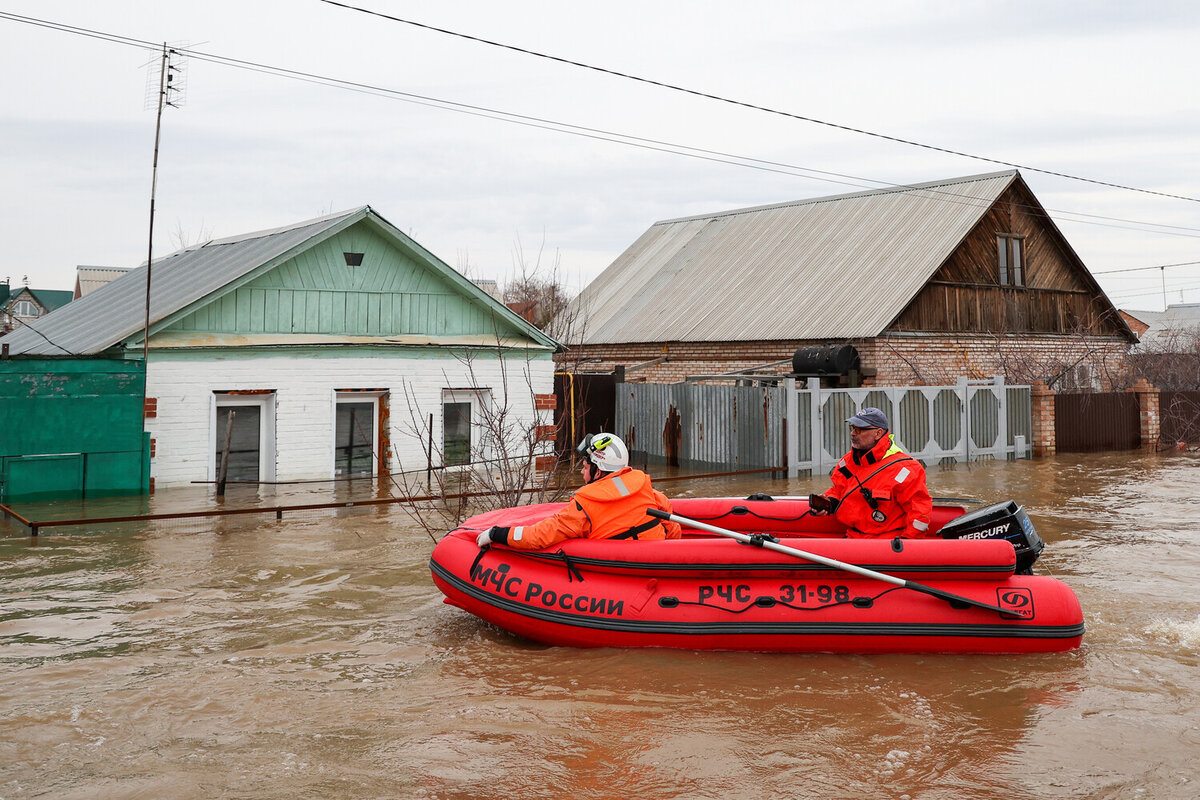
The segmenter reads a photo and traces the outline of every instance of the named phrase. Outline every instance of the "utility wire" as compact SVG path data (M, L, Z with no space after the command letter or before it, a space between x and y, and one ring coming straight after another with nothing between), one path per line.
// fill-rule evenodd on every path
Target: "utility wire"
M1131 299L1153 295L1160 296L1177 292L1181 293L1200 290L1200 285L1188 285L1184 286L1175 286L1167 287L1165 293L1161 288L1133 293L1117 293L1110 295L1110 299L1113 299L1125 301Z
M9 316L12 321L19 323L29 330L35 333L51 345L61 350L68 355L79 355L53 341L34 325L10 314Z
M1103 275L1154 270L1161 270L1167 268L1196 265L1200 264L1200 260L1199 261L1187 262L1139 267L1118 269L1095 272L1091 273L1094 275Z
M402 18L332 0L319 0L327 4L400 23L475 42L659 87L736 106L742 107L911 146L1009 167L1117 189L1200 203L1200 199L1093 179L973 154L822 120L659 81L503 43Z
M525 115L316 74L208 53L184 47L174 47L174 51L194 59L229 67L326 86L514 124L707 161L865 189L887 188L906 189L911 187L896 183L745 156ZM1045 212L1087 219L1060 217L1060 221L1130 230L1148 230L1153 233L1200 238L1200 229L1096 215L1059 209L1047 209L1027 204L1013 204L1037 213ZM162 44L0 11L0 17L51 29L148 50L160 51ZM925 187L921 191L940 196L946 201L981 208L988 205L975 198L949 191L946 187ZM1088 219L1125 223L1129 225L1113 225Z

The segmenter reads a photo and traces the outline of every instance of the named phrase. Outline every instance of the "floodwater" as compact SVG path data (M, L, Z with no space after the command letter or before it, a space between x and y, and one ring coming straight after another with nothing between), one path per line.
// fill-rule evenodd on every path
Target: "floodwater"
M1026 656L845 656L552 648L520 640L443 603L428 574L431 538L401 510L387 507L326 512L46 529L36 541L7 526L0 541L0 798L905 798L913 800L1200 797L1200 459L1190 453L1067 456L929 470L933 495L1023 502L1048 546L1037 567L1070 583L1082 601L1088 630L1081 650ZM804 494L826 486L821 478L786 481L751 476L659 484L670 495ZM148 502L150 510L205 507L202 493L164 491ZM92 515L147 506L145 499L88 504ZM19 508L33 516L70 515L78 508L49 504Z

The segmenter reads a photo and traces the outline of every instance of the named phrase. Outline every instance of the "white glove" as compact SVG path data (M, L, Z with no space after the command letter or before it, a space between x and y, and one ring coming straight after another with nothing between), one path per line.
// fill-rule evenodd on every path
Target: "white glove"
M476 540L478 547L482 548L491 544L492 544L491 535L493 528L489 527L481 532L478 536Z

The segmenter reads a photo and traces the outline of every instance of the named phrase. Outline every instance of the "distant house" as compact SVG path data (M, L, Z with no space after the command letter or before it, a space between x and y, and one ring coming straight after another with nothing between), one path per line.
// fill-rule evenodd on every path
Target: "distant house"
M489 414L502 412L505 426L552 436L547 401L552 401L555 343L367 207L275 229L211 241L156 260L151 273L149 356L146 374L146 427L152 437L151 475L158 487L215 480L226 451L229 480L272 482L380 474L462 464L491 455L500 432L483 430ZM147 268L142 266L88 293L70 305L5 339L13 356L82 356L142 358Z
M12 330L23 323L27 324L69 303L73 298L73 292L60 290L34 289L24 286L14 290L7 286L9 293L0 308L0 325L5 331Z
M1161 316L1162 312L1155 312L1149 311L1120 309L1119 314L1133 333L1140 338L1159 317Z
M1200 391L1200 304L1177 304L1167 306L1164 312L1159 312L1131 351L1138 373L1158 388L1170 391ZM1189 400L1189 417L1196 418L1195 401Z
M852 345L860 356L855 378L879 385L934 384L1005 374L1012 381L1044 380L1080 388L1101 382L1107 361L1122 358L1135 336L1016 170L996 173L720 212L659 222L645 232L574 300L569 310L577 329L560 361L587 364L590 372L624 367L627 379L670 383L691 376L750 371L789 372L797 349L822 345Z
M87 266L79 265L77 269L77 274L73 298L77 299L131 271L127 268Z
M1200 304L1175 304L1166 306L1165 311L1155 313L1147 328L1140 336L1140 343L1135 349L1135 353L1188 353L1200 355Z

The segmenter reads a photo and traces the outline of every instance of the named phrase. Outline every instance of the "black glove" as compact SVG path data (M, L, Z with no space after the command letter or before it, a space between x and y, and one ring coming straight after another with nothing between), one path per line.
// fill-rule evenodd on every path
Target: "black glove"
M477 544L480 548L487 546L493 543L507 543L507 535L509 531L509 527L493 526L481 531L476 540Z

